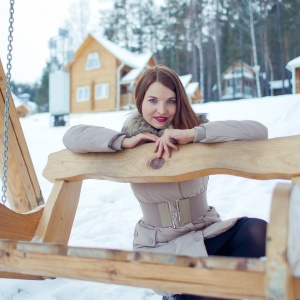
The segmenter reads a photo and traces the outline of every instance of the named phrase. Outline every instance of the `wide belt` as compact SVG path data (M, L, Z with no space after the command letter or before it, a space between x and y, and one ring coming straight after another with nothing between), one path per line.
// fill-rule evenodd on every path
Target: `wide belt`
M143 216L142 220L147 224L156 227L170 227L177 228L182 226L195 220L204 215L208 212L210 208L207 203L205 193L202 193L197 196L181 199L176 200L175 205L173 205L167 202L155 203L147 203L139 202L141 206L143 212Z

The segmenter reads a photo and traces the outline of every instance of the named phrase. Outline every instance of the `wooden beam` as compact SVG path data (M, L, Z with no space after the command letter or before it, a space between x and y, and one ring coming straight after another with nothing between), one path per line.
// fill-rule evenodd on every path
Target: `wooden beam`
M288 222L288 238L287 257L290 270L293 274L296 273L300 274L300 216L300 185L294 184L291 190L290 199L289 215ZM299 285L298 287L299 291L300 289Z
M44 203L44 201L38 182L30 156L22 129L16 111L12 97L10 97L10 109L9 132L8 166L7 196L10 207L17 212L26 212L31 210ZM0 114L4 117L5 105L5 101L6 81L4 71L0 59ZM4 118L1 118L0 127L0 163L3 164L2 160L3 154L3 132L4 134L3 122ZM2 167L0 172L2 175Z
M266 276L266 298L274 300L291 300L295 299L293 283L293 276L287 261L288 243L288 233L290 196L291 184L278 183L273 194L271 212L270 221L267 232L267 253ZM299 223L294 225L299 228Z
M47 166L42 174L50 181L59 180L76 181L86 179L103 179L121 182L133 182L137 183L148 182L177 182L213 174L228 174L257 179L289 179L300 175L300 135L260 141L236 141L214 144L205 144L197 143L185 145L179 145L179 149L173 152L171 158L165 158L158 160L153 152L153 144L150 143L115 153L95 153L79 154L64 150L49 155Z
M56 181L54 185L48 200L46 204L33 240L40 242L48 242L62 244L67 244L69 240L70 235L80 196L82 181L74 182Z
M10 241L0 241L0 271L51 277L61 277L141 287L159 290L179 291L192 294L219 297L230 299L264 299L264 274L265 262L252 259L226 258L215 257L195 258L180 256L116 250L93 249L56 245L21 243L23 242L14 243Z
M28 241L32 240L37 228L43 211L43 207L39 206L36 210L29 213L25 213L23 214L14 212L5 206L0 203L0 239L8 239L17 240Z
M10 279L14 279L31 280L42 280L46 279L45 277L32 275L22 274L15 273L9 272L0 272L0 278Z

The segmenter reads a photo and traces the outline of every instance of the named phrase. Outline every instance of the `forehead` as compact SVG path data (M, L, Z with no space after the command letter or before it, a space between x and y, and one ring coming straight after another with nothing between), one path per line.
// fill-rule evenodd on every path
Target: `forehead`
M153 82L148 88L145 94L145 96L165 97L168 98L172 97L176 97L176 96L175 92L170 89L159 82Z

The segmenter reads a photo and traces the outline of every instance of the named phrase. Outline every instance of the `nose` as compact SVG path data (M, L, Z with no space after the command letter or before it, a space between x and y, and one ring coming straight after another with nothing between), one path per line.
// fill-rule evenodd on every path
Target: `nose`
M166 113L167 111L165 103L160 103L157 108L157 112L162 115Z

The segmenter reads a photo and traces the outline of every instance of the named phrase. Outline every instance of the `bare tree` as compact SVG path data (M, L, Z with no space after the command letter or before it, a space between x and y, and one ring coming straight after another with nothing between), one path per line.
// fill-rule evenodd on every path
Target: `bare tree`
M249 10L250 24L249 22L251 33L252 47L253 51L254 67L253 67L256 77L257 96L260 97L261 97L261 91L259 74L260 72L260 66L258 65L257 54L256 41L254 28L253 11L252 0L248 0Z
M91 12L89 2L88 0L76 0L70 7L69 12L70 10L70 16L65 22L65 27L69 32L69 36L72 36L73 49L76 49L83 41L85 39L91 28Z
M220 44L219 30L220 32L219 23L219 0L214 0L215 11L214 26L214 40L216 57L217 77L217 84L219 99L220 101L222 98L222 94L221 67L220 48Z

